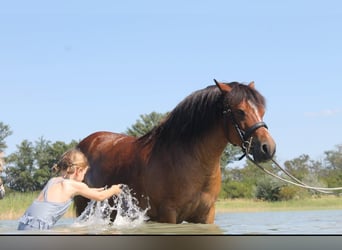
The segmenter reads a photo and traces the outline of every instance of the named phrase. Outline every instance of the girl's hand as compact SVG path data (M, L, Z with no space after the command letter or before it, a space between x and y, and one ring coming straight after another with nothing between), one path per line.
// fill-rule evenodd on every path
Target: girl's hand
M113 193L113 194L117 195L122 191L121 188L121 184L117 184L119 185L113 185L111 186L111 190Z

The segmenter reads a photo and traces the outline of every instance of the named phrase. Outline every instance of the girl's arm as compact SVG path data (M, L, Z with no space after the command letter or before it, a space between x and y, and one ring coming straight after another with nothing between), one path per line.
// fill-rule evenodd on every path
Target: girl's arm
M111 197L111 196L119 194L121 192L120 185L113 185L109 188L108 189L100 188L91 188L86 184L82 182L72 182L72 185L74 189L75 190L74 195L80 195L89 199L98 201L102 201Z

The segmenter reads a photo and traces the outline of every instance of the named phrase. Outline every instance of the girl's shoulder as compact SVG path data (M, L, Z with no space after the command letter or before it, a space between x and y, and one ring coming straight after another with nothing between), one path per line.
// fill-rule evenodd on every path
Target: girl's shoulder
M62 182L63 181L63 177L52 177L52 179L51 177L47 183L48 187L50 185L52 185L56 183Z
M48 181L51 182L56 182L61 181L65 178L59 176L57 177L53 177Z
M82 182L77 181L72 179L64 179L63 184L63 185L71 187L78 189L79 188L84 188L82 187L86 186L86 184Z
M64 179L61 183L63 192L67 193L70 197L74 197L79 191L81 188L82 190L82 183L74 180L72 179Z

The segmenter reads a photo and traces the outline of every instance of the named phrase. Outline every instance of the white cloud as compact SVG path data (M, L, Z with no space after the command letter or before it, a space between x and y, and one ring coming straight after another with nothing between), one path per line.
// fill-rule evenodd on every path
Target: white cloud
M328 117L335 116L341 113L342 111L341 109L327 109L323 110L314 112L306 112L305 115L307 117Z

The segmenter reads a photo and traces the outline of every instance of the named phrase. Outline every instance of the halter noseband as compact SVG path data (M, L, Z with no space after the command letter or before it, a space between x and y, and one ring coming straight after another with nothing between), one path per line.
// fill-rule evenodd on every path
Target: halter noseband
M255 124L246 130L244 134L243 139L245 141L247 141L256 130L262 127L266 128L267 130L268 128L265 122L259 122Z
M268 128L265 122L258 122L253 125L246 130L245 131L240 128L238 123L232 110L230 106L228 106L226 110L223 111L223 115L231 115L232 121L235 128L241 140L241 147L244 154L238 159L240 160L246 156L249 152L249 150L251 146L251 142L252 138L251 135L258 129L262 127L268 129Z

